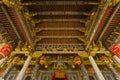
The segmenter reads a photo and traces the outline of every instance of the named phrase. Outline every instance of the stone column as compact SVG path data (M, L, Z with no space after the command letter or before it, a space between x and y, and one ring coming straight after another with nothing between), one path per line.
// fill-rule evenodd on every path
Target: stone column
M117 73L115 68L110 64L107 65L108 67L112 72L116 79L116 80L120 80L120 75Z
M113 57L120 65L120 58L115 55Z
M88 74L86 69L84 65L82 63L81 66L81 70L83 74L83 80L89 80Z
M8 57L8 56L0 60L0 66L7 61Z
M98 80L105 80L105 78L103 76L96 63L92 56L89 56L89 59L92 66L97 76Z
M27 67L28 67L32 57L30 56L29 55L23 66L16 79L14 80L23 80L23 78L25 74Z
M33 74L32 80L38 80L38 74L39 68L39 64L36 64L34 70L32 74Z
M4 79L8 73L9 73L11 69L14 65L15 63L18 58L16 56L6 69L3 74L2 77Z

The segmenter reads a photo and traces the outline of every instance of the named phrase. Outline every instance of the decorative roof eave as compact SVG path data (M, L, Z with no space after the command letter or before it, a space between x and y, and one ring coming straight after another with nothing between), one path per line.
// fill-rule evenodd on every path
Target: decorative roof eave
M93 33L92 33L87 45L86 46L86 50L88 50L89 46L96 40L93 38L98 37L95 35L99 33L97 33L99 29L103 27L104 26L100 26L102 21L103 20L105 15L106 15L106 13L109 8L110 0L106 2L103 9L102 10L99 18L97 22L96 23Z
M4 3L6 5L10 8L11 8L12 11L14 16L15 16L17 22L21 30L22 34L27 42L31 47L34 51L34 44L33 46L32 41L29 33L26 26L29 24L25 23L26 22L23 18L22 11L22 6L18 6L15 2L14 4L12 1L5 0L7 1L3 0L3 1L2 5Z
M101 3L99 2L95 2L81 1L51 1L53 2L49 1L33 1L29 2L23 2L23 4L20 4L25 6L32 5L97 5Z
M18 33L16 28L12 20L5 7L3 6L5 5L1 5L1 7L7 18L11 25L17 36L19 40L23 40L22 39L19 33Z
M14 13L13 13L16 18L20 28L23 33L24 36L27 42L31 47L33 50L34 48L34 44L33 46L32 40L28 31L26 27L27 23L26 25L23 19L22 20L22 15L20 10L19 10L15 7L13 8L12 9Z
M97 42L100 41L107 30L111 22L114 17L114 16L120 7L120 3L119 3L114 10L114 11L111 15L106 25L105 26L105 27L102 32L97 41Z

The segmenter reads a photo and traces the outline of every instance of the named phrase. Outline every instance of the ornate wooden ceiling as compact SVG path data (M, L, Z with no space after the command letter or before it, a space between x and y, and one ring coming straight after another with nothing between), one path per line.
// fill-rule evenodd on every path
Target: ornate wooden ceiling
M68 47L72 45L72 46L82 48L79 50L88 50L90 46L91 45L92 45L94 41L96 43L100 41L104 41L107 40L108 42L104 43L108 46L111 46L107 44L109 44L110 40L112 41L113 36L117 34L117 38L120 30L119 29L119 15L120 17L119 10L119 1L113 0L114 1L104 0L76 0L48 0L21 0L17 1L17 0L14 1L10 0L1 0L0 3L0 19L2 28L4 28L7 33L10 37L9 41L13 40L16 45L20 39L23 43L27 42L31 47L34 50L40 50L40 47L46 45L45 48L51 46L55 47L56 44L58 47L63 45ZM7 36L2 35L7 38L9 37ZM115 29L113 28L116 27Z
M82 45L81 49L82 48L83 50L83 45L85 48L84 42L81 40L85 40L85 33L87 29L87 27L88 26L84 25L88 23L85 23L89 21L91 16L92 16L92 13L96 11L98 6L98 4L100 1L93 2L93 4L89 3L90 2L80 1L64 1L66 0L60 1L32 1L25 1L23 0L22 2L24 6L25 4L26 6L25 12L26 16L29 16L33 27L34 27L33 29L34 31L39 28L40 30L35 32L35 38L40 38L37 42L37 44L42 44L59 45L57 44L64 45L74 45L79 44L77 45ZM27 3L31 3L30 5L26 5L27 4ZM29 21L29 18L28 19Z

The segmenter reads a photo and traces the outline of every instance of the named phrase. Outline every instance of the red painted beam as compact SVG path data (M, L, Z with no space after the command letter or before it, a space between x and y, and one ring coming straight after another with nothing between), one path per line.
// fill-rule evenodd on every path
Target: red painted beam
M15 8L9 8L11 9L13 14L16 19L18 26L19 24L19 29L20 29L24 38L27 42L29 44L30 44L26 34L24 29L23 28L21 23L19 19L15 10L13 9Z
M97 30L96 31L94 36L90 44L91 44L96 41L96 40L101 32L101 31L104 27L105 23L108 21L108 17L111 15L112 9L111 11L112 7L108 7L106 11L105 12L104 16L103 16L101 21L99 25Z

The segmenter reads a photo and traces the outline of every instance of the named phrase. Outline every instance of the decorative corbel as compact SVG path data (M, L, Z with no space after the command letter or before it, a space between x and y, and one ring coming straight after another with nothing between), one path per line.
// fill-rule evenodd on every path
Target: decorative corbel
M27 20L31 20L31 17L37 15L37 13L33 13L25 12L25 15Z
M79 30L80 32L84 32L85 34L86 30L85 28L80 28Z
M104 8L104 4L108 1L106 0L101 0L100 5L99 3L99 8L102 9Z
M93 51L98 51L99 48L98 47L95 43L94 41L93 44Z
M31 20L31 24L34 26L38 23L42 21L40 20Z
M116 6L116 3L117 5L120 1L120 0L111 0L110 5L111 6Z
M111 39L107 39L106 42L110 43L111 45L113 41Z
M85 39L80 37L77 39L81 41L84 43L85 43Z
M41 31L41 29L39 28L34 28L32 31L32 36L36 36L36 33Z
M39 37L35 38L35 40L33 41L33 45L36 45L37 42L41 40L41 37Z
M2 0L3 3L9 7L13 7L14 6L14 2L13 2L10 0Z
M102 42L103 41L99 41L99 45L98 43L100 50L100 51L104 51L107 50L103 47Z
M95 12L92 12L90 16L90 20L94 19Z
M23 45L22 50L23 51L27 51L28 49L28 48L27 44L28 46L27 42Z
M82 20L79 21L82 23L86 23L86 19Z
M114 34L120 35L120 32L115 32L117 31L111 33Z
M22 41L20 41L19 40L18 45L15 49L15 51L21 51L21 47Z

